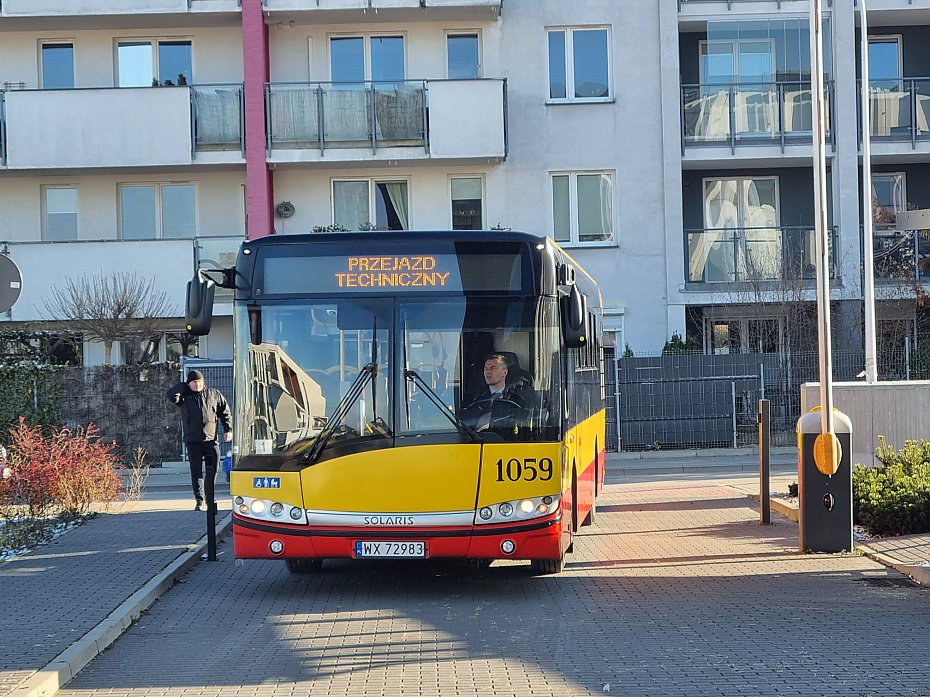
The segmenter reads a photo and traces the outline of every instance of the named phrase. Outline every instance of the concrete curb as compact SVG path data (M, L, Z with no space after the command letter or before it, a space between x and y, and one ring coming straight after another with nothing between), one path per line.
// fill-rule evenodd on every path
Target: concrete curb
M799 519L798 508L784 502L783 500L775 498L770 498L770 504L771 510L790 520L797 522ZM757 503L760 501L760 494L749 494L749 497Z
M908 564L892 558L885 554L871 549L867 544L858 544L855 549L869 558L887 567L892 568L901 573L912 578L916 582L924 587L930 587L930 567L926 567Z
M207 547L206 535L153 577L98 624L42 668L23 681L9 693L10 697L46 697L54 694L74 678L84 667L105 650L147 609L198 563ZM231 527L232 517L230 512L216 526L217 539L226 534Z

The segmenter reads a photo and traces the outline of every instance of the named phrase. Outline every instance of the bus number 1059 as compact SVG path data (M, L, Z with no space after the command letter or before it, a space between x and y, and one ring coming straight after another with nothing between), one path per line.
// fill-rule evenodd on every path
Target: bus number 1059
M524 481L550 481L553 475L553 461L549 458L525 458L521 460L516 458L511 458L506 461L500 458L497 463L497 481L502 482L506 480L511 482Z

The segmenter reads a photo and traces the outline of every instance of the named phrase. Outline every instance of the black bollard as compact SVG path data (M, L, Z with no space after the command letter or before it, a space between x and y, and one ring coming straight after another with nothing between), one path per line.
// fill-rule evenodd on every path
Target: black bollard
M206 466L205 491L207 502L207 530L208 550L206 559L209 561L217 561L216 540L216 519L215 480L217 468L215 463L211 464L209 462Z
M760 524L765 525L771 525L770 475L770 401L765 399L760 399L758 413L760 470Z

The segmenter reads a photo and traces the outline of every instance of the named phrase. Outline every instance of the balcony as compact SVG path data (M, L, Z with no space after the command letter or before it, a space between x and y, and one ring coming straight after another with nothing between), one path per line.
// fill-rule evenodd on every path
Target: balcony
M686 230L687 260L686 278L688 283L728 283L798 281L816 278L816 244L815 231L806 227L781 227L761 228L731 228ZM830 232L831 244L830 276L835 276L835 260L834 256L836 229Z
M315 22L357 22L360 14L377 13L378 21L455 20L495 20L501 13L502 0L264 0L265 11L270 13L285 12L291 17L306 13L307 20Z
M21 271L24 280L22 294L12 309L10 319L14 321L34 321L43 319L46 298L53 284L60 286L68 277L101 273L101 260L106 260L106 270L135 273L154 280L154 291L164 291L180 317L183 313L185 288L194 271L194 239L180 240L44 242L8 242L4 244Z
M783 11L807 10L809 0L678 0L678 10L680 14L689 15L699 15L707 13L717 13L723 10L744 13L750 12L769 13L777 11ZM823 5L826 9L832 7L832 0L824 0Z
M930 78L908 78L910 79L870 81L869 98L870 137L873 142L900 142L909 143L915 149L919 140L930 141ZM861 136L861 106L860 108L860 138Z
M930 231L911 231L901 232L876 230L873 234L873 268L875 280L887 285L900 283L915 290L918 283L930 287Z
M681 87L682 149L698 146L728 146L732 155L738 146L761 145L777 146L783 154L788 146L801 144L809 146L812 138L812 106L810 82L779 82L775 83L749 83L685 85ZM829 81L824 88L827 105L826 141L832 142L831 119L833 84Z
M226 12L239 11L241 0L83 0L79 3L72 0L3 0L0 4L0 17L8 18L19 17L90 17L104 15L121 15L186 14L190 12Z
M16 90L0 93L0 164L10 169L51 169L191 165L195 160L216 163L242 161L242 85L211 86L156 88L113 88L58 90Z
M506 125L505 121L506 81L498 79L473 80L410 80L402 82L353 84L313 83L274 83L266 86L269 160L276 162L341 162L383 160L503 160L506 155Z

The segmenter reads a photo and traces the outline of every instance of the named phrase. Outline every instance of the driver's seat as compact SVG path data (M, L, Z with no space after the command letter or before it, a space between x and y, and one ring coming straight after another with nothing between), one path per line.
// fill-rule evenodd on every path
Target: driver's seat
M512 385L522 383L528 386L532 386L533 380L531 375L520 367L519 360L516 353L507 351L497 351L496 353L504 357L507 366L508 372L506 380L506 385Z

